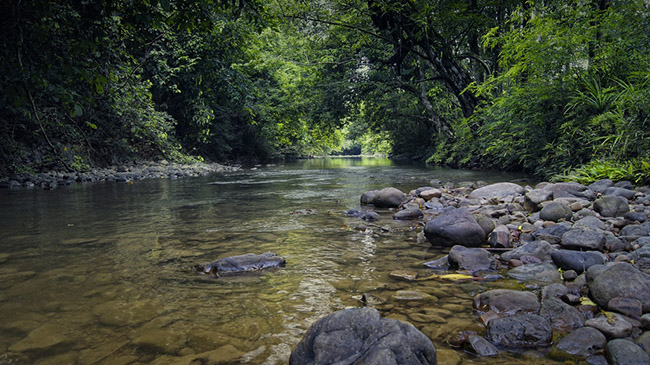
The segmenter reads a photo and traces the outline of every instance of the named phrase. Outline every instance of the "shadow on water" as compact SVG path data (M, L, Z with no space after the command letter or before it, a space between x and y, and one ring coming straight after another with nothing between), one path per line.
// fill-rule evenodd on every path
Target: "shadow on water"
M0 191L0 329L0 363L74 363L83 364L172 363L192 354L210 352L214 359L259 364L286 364L291 350L314 321L334 311L361 305L360 296L366 292L379 300L378 307L385 316L411 322L437 344L440 364L516 362L520 359L504 356L484 361L450 349L446 341L460 331L470 329L482 331L471 307L472 294L485 289L475 285L430 281L413 283L394 280L387 275L397 269L411 269L427 275L421 263L442 256L444 252L416 239L421 227L415 222L396 222L388 210L379 211L382 219L371 227L340 213L359 204L359 196L366 191L394 185L404 191L429 184L432 179L447 181L525 181L525 175L443 169L376 158L330 158L309 160L193 179L139 181L131 185L115 183L82 184L52 191L24 190ZM216 279L191 272L191 265L232 255L273 251L287 258L287 268L256 274ZM422 300L400 300L397 291L416 290L429 295Z

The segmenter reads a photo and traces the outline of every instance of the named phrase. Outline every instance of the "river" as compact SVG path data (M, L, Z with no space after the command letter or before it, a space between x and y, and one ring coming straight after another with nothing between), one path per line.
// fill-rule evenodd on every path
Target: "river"
M255 364L286 364L291 350L314 321L336 310L361 306L360 295L368 292L383 302L379 309L384 316L411 322L435 342L440 364L522 362L522 357L504 356L491 359L476 359L450 348L446 341L464 329L482 330L471 306L472 296L486 288L471 283L462 284L434 281L408 282L391 279L387 273L403 268L426 273L423 262L440 257L444 252L416 239L422 226L416 222L394 222L391 211L379 209L382 219L373 226L340 213L358 206L361 193L391 185L406 192L436 179L444 181L522 181L520 175L435 168L377 158L332 158L307 160L197 178L174 180L144 180L133 183L85 183L53 190L25 189L0 191L0 363L83 364L109 364L172 363L182 356L211 351L212 359ZM232 255L271 251L287 258L286 268L237 277L215 278L197 274L190 269L192 265ZM432 295L427 301L397 301L396 291L411 288Z

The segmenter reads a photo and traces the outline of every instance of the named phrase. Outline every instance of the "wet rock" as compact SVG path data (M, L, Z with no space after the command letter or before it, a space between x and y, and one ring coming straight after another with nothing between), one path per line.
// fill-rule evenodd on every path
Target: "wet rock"
M542 261L547 261L551 260L551 253L553 250L552 246L546 241L533 241L525 244L511 251L506 252L501 255L502 259L508 261L514 259L519 259L523 256L531 256L536 257Z
M559 249L552 252L551 256L555 264L560 268L564 270L574 270L579 274L594 265L605 264L605 257L602 253L594 251L588 251L584 252L572 250Z
M567 332L583 326L585 321L583 314L579 310L572 306L563 302L562 300L554 298L548 298L543 301L541 307L539 315L549 320L553 329L560 332Z
M491 311L498 314L514 314L520 312L537 313L540 308L540 304L536 295L532 292L503 289L493 289L477 295L474 298L474 307L479 310L486 312Z
M361 198L361 204L371 204L377 207L382 208L395 208L399 207L406 198L406 194L400 190L392 187L388 187L383 189L364 193Z
M448 255L447 255L435 260L427 262L424 263L424 265L430 268L435 269L441 270L445 271L449 269L449 266Z
M494 344L498 346L509 347L532 347L545 346L549 345L552 337L552 329L548 320L538 315L526 313L513 316L493 319L488 323L487 334L487 339Z
M636 192L633 190L626 189L618 187L610 187L605 190L604 195L609 196L618 196L623 197L629 200L634 198L634 196Z
M368 222L376 221L380 219L380 215L378 213L370 211L364 211L359 217L359 218Z
M508 271L508 275L512 278L521 281L530 281L549 282L549 283L561 281L561 277L557 267L550 263L542 263L538 264L529 264L514 268Z
M477 355L482 357L487 356L494 356L500 353L498 349L488 341L482 337L476 334L472 334L468 336L467 345L469 351Z
M442 195L442 191L438 189L432 188L419 192L418 194L420 197L428 201L435 198L440 198Z
M310 328L291 354L289 364L322 364L345 363L390 364L436 364L436 349L430 340L423 334L410 324L391 319L381 319L378 311L371 308L362 308L339 311L319 320Z
M249 254L234 256L223 258L213 262L196 265L194 268L198 271L205 273L210 273L218 275L222 275L233 274L270 268L277 267L284 267L286 264L286 260L274 253L270 252L259 255L255 254Z
M643 305L638 299L628 298L623 298L617 297L609 300L607 307L609 310L617 312L638 320L641 317L643 309Z
M564 224L556 224L558 225L553 225L533 232L533 237L537 240L541 240L546 241L551 244L556 244L560 243L562 235L568 231L571 227Z
M588 186L591 190L597 193L604 193L606 189L614 185L613 181L609 179L602 179L593 183Z
M506 182L501 183L497 183L485 186L475 190L470 193L469 198L472 199L494 199L501 200L509 196L513 196L520 195L524 194L525 190L522 186L512 183Z
M585 357L589 357L605 347L607 343L606 337L598 330L592 327L582 327L575 330L560 340L556 346L556 348L570 355Z
M599 251L602 250L605 242L605 236L604 232L596 230L580 228L575 228L569 230L562 235L560 244L565 248L595 250Z
M639 270L633 265L623 262L611 263L606 266L600 265L596 265L589 268L586 273L587 283L592 297L596 303L605 308L612 298L620 297L637 299L643 303L643 313L650 312L650 275ZM625 285L620 284L625 283Z
M421 210L416 208L411 208L403 210L396 212L393 216L393 218L397 220L407 220L418 219L423 217L423 214Z
M173 354L178 352L187 343L187 338L184 333L178 332L173 332L161 329L148 329L132 341L132 344L142 350L147 352L158 353L164 353Z
M650 364L650 356L639 347L639 346L628 340L622 339L615 339L608 342L607 345L608 358L611 365L645 365Z
M550 221L557 222L561 220L569 220L573 217L573 212L569 205L565 202L561 201L553 201L543 206L540 212L540 218L546 221Z
M415 280L417 277L417 273L412 271L402 270L394 270L389 273L389 276L392 278L400 279L404 280L411 281Z
M425 235L429 242L435 246L443 246L450 247L456 245L460 245L468 247L474 247L479 246L484 243L486 238L484 230L476 221L472 214L465 208L452 208L426 224L424 229Z
M100 323L107 325L119 327L124 326L134 326L148 321L156 317L160 313L161 308L150 301L144 301L128 302L115 300L99 304L93 308L93 314L97 315Z
M480 248L469 248L455 244L451 249L448 256L448 260L450 268L463 270L467 270L472 272L481 271L492 271L496 270L497 263L496 260L491 253L484 249Z
M621 315L613 312L608 312L608 315L602 315L585 321L585 326L593 327L599 330L608 338L621 338L629 336L633 330L633 325L622 317Z
M627 199L623 197L607 195L603 196L595 201L593 206L594 210L604 217L617 217L622 216L629 211L629 207Z

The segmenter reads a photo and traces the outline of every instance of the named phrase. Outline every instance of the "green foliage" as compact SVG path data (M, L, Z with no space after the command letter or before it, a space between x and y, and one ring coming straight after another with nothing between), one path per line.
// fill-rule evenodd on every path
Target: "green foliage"
M646 184L650 184L650 159L634 159L623 162L618 162L602 160L595 160L559 175L553 176L552 181L575 181L584 184L588 184L601 179L609 179L616 181L627 180L639 185Z

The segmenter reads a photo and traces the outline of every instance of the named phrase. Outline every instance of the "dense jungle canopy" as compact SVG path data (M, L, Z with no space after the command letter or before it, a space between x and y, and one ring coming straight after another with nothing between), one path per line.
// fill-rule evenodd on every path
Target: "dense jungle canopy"
M0 4L0 106L0 173L7 174L51 169L78 170L133 159L260 161L280 157L340 153L383 153L452 166L520 170L546 177L578 168L584 178L606 173L640 181L650 177L650 4L643 0L524 1L520 0L275 0L103 0L91 1L6 0Z

